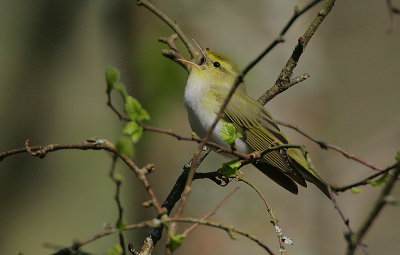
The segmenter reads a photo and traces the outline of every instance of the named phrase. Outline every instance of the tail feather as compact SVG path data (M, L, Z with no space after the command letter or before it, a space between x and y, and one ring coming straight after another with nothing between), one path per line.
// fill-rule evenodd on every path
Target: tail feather
M280 169L273 166L267 163L262 161L259 161L253 164L260 170L260 171L266 175L275 182L287 190L294 194L298 194L298 187L296 183L290 178L283 173Z
M269 164L262 160L255 163L254 164L259 170L271 179L282 187L294 194L298 194L298 186L294 180L280 169ZM291 167L296 171L298 171L305 180L312 183L322 191L329 199L331 198L327 182L322 178L314 171L310 172L310 171L306 169L295 160L291 160ZM308 187L305 184L304 187Z
M297 168L304 178L305 179L309 182L314 183L312 184L316 185L330 200L331 198L327 182L314 171L312 175L307 169L305 169L299 164L295 161L294 162Z
M311 163L307 160L300 150L296 149L289 149L288 152L289 157L291 160L291 165L297 169L305 180L314 184L330 199L331 198L329 190L329 186L327 182L317 173L317 171L310 166Z

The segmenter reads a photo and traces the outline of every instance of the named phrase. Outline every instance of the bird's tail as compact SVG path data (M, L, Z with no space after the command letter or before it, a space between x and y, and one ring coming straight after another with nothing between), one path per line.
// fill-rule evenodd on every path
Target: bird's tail
M305 156L301 153L299 149L295 149L291 148L292 149L288 149L287 153L290 157L291 161L296 168L301 174L305 180L314 184L330 199L331 198L329 190L329 186L328 182L321 177L315 169L311 166L311 162L305 158Z
M275 182L287 190L294 194L298 194L298 187L296 183L290 178L283 173L280 169L269 164L262 160L259 161L254 163L254 166L258 168L260 171L266 175Z
M310 163L306 159L298 149L288 149L287 154L290 158L288 163L292 169L291 173L295 172L300 173L294 176L284 172L279 168L267 163L264 159L257 162L253 163L258 169L278 184L287 190L294 194L298 194L298 184L304 187L307 187L305 180L314 184L330 199L329 184L312 168Z

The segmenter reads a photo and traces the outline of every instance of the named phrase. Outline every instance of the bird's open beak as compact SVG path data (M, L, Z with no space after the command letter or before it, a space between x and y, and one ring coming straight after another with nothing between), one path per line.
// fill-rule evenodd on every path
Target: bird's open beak
M185 64L196 67L200 67L200 66L192 62L182 59L176 59L179 61Z
M204 63L205 63L207 59L204 48L203 48L197 40L193 39L192 39L199 48L201 53L202 54L204 59L203 62ZM199 65L194 63L183 59L176 59L179 61L190 66L199 67L201 66Z
M192 39L199 48L203 56L204 60L205 63L207 59L204 48L203 48L197 40L193 39Z

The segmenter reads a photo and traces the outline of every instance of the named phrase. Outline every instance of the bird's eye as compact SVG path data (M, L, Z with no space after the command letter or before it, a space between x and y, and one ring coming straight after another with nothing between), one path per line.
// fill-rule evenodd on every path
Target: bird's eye
M220 63L218 62L213 62L213 66L216 67L220 67Z

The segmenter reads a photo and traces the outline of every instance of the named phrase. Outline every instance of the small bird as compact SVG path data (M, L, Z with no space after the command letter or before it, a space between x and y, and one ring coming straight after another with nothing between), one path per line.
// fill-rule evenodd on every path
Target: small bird
M177 59L181 62L191 67L184 94L184 103L186 107L191 128L200 137L204 137L217 116L220 108L234 83L241 72L239 66L229 56L203 48L198 42L194 40L203 55L200 65L183 59ZM223 117L218 122L208 140L226 147L231 147L221 138L220 131L224 122L232 123L242 137L236 140L236 150L247 154L257 151L262 151L278 145L290 144L287 138L280 130L276 122L265 108L257 101L247 95L244 82L236 90L224 111ZM264 157L253 164L259 170L285 189L295 194L299 193L297 184L307 188L306 180L316 185L326 196L330 197L327 183L312 169L300 149L294 148L275 150L264 155Z

